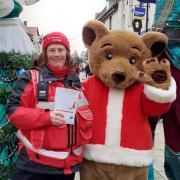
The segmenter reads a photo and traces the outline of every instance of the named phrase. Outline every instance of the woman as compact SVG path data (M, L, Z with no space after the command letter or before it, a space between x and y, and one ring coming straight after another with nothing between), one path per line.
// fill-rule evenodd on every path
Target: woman
M43 38L42 47L42 51L36 62L37 70L33 70L25 72L16 85L13 92L9 97L9 101L6 108L7 118L19 129L18 136L20 140L19 151L19 157L16 165L16 169L13 175L13 180L25 179L28 180L37 180L41 179L46 180L56 179L69 180L73 180L76 172L79 170L79 166L82 160L82 146L90 141L92 135L91 130L92 115L88 108L88 104L81 91L78 100L76 103L76 117L73 124L67 124L62 111L54 110L55 92L57 87L79 90L79 80L71 70L72 68L72 62L70 54L70 47L69 42L66 36L59 32L53 32L48 34ZM62 103L68 100L66 99L62 99Z

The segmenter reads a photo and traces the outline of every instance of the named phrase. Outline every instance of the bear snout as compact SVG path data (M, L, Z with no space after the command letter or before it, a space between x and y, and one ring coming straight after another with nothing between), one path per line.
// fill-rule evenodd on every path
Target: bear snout
M117 72L113 74L112 75L112 79L116 82L114 83L118 84L122 82L125 81L125 75L123 73Z

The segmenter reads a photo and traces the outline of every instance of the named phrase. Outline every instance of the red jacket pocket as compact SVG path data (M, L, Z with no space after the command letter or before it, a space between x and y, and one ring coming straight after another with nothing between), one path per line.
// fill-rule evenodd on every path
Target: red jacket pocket
M86 106L84 106L77 109L77 119L78 123L77 140L78 145L84 145L90 143L92 136L92 129L93 129L92 127L93 117L92 113L88 107Z

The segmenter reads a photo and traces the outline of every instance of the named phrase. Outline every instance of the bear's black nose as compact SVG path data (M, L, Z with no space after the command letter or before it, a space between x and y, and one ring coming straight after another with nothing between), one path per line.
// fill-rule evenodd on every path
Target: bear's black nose
M125 75L121 73L114 73L112 76L112 78L117 84L123 82L125 79Z

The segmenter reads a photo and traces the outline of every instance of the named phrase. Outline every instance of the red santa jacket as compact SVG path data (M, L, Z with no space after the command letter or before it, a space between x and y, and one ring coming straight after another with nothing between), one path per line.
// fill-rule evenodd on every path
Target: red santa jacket
M84 157L89 160L100 162L118 164L133 166L147 166L152 163L153 157L151 131L147 119L148 116L154 116L162 114L169 109L171 102L176 98L176 85L174 80L171 81L171 87L167 90L158 89L154 87L140 83L138 83L131 87L126 89L114 89L106 87L103 83L94 76L92 76L83 82L84 93L90 104L90 108L93 114L93 135L91 143L85 146Z

